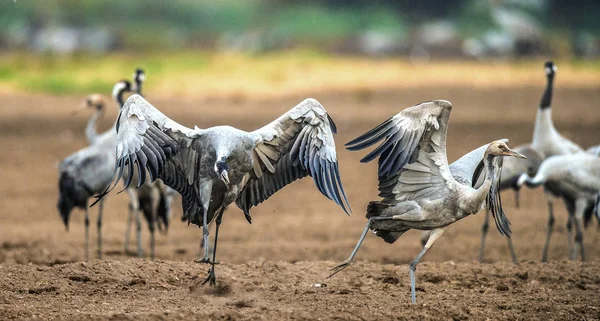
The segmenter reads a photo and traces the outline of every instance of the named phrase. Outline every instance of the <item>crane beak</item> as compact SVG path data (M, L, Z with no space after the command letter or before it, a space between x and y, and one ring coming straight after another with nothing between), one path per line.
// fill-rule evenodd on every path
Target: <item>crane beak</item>
M524 155L519 153L512 150L507 154L507 156L511 156L524 159L526 159L528 158Z
M222 170L220 173L220 179L224 182L228 189L229 189L230 185L230 181L228 177L228 174L226 170Z
M88 107L86 103L82 103L79 107L72 112L72 115L75 115L86 109L88 108L86 107Z

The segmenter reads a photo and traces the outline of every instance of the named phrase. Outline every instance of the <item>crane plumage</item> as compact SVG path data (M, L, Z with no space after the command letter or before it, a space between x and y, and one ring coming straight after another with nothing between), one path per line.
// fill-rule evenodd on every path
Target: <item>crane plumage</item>
M547 61L544 65L544 70L546 77L546 86L542 95L536 116L532 141L530 145L524 145L522 151L529 157L527 161L519 160L512 160L511 163L506 165L508 176L503 175L507 182L501 185L501 189L508 188L515 190L515 196L517 201L520 187L515 185L518 178L525 173L531 176L535 175L535 168L540 166L541 162L549 157L557 155L566 155L584 152L582 148L570 140L566 138L557 131L552 120L552 100L555 76L558 69L552 61ZM555 197L561 197L560 193L550 192L550 186L544 185L544 190L546 196L549 216L547 234L542 256L542 263L547 261L549 245L554 226L553 202ZM485 239L487 230L487 214L486 219L483 224L482 229L482 235L479 260L482 262L483 258ZM516 256L509 241L509 247L514 261L516 261ZM519 173L525 163L527 167L527 172L523 171ZM571 224L570 218L567 224Z
M205 129L185 127L170 119L139 95L133 95L127 101L119 116L117 140L115 178L113 186L101 195L99 200L113 188L122 175L124 168L138 172L141 184L148 178L144 173L147 168L151 180L160 179L181 194L184 214L190 222L203 227L205 250L204 261L212 265L206 282L215 283L214 267L219 227L224 209L233 202L242 210L250 223L250 209L264 201L283 187L300 178L311 176L318 190L341 207L348 214L350 210L340 178L333 134L335 126L322 105L314 99L307 99L269 124L252 132L247 132L228 126L218 126ZM216 218L216 225L213 258L212 263L208 256L208 233L207 224ZM131 180L126 180L125 187L131 185Z
M579 153L568 155L558 155L547 158L541 165L535 176L531 176L525 173L519 179L517 183L520 186L525 184L529 187L536 187L543 184L551 193L561 196L569 212L569 219L570 225L575 225L575 246L570 249L570 258L575 259L579 251L582 261L585 258L583 244L583 237L581 228L587 224L592 217L595 211L598 216L596 205L597 199L600 192L600 158L594 155L587 153ZM570 228L568 233L571 234Z
M555 76L558 69L553 62L549 61L544 64L544 69L547 81L545 89L541 99L539 108L537 112L531 146L546 159L552 156L574 154L584 152L582 148L570 140L561 135L555 128L552 118L552 98ZM548 230L542 256L542 262L547 262L548 252L554 222L553 205L555 197L563 197L556 190L552 193L550 185L544 185L544 189L546 196L549 216L548 223ZM571 219L569 218L568 224L571 224Z
M62 219L67 229L72 208L80 208L85 210L85 260L89 259L89 218L88 199L104 190L110 185L115 165L114 149L116 142L116 133L111 135L109 131L108 135L99 135L96 141L89 146L78 151L64 159L59 166L59 193L58 208ZM103 204L101 203L98 210L97 228L98 232L98 257L101 258L102 253L101 248L102 244L101 229ZM121 81L114 86L119 89L114 91L116 97L120 97L131 88L128 81Z
M503 156L526 157L509 149L505 141L495 141L486 146L480 161L483 165L479 167L484 175L482 182L477 189L472 187L473 183L477 184L480 176L477 169L472 172L458 164L454 166L459 181L452 174L446 155L446 136L452 104L442 99L419 104L402 111L367 133L345 145L348 149L359 150L383 141L380 145L365 157L362 161L369 161L379 157L378 168L379 192L383 200L370 202L367 208L367 216L369 220L357 245L348 259L334 268L331 277L348 266L359 248L367 231L371 229L388 243L394 243L402 234L411 229L430 230L431 234L423 250L410 266L412 302L416 303L414 272L420 259L449 225L480 210L486 202L493 215L498 229L504 235L511 237L510 223L503 212L499 193L500 173ZM472 164L479 149L460 161L467 165Z

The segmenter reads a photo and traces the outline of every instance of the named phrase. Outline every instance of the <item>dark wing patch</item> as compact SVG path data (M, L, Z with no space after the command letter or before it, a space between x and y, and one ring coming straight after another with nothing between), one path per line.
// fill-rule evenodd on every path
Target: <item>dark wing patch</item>
M138 186L141 186L146 180L145 170L147 169L150 174L151 183L158 178L168 160L172 158L178 151L179 147L176 142L159 128L156 124L153 124L147 129L146 134L143 138L143 143L139 149L135 151L131 151L117 160L112 182L103 193L97 196L97 200L92 205L96 204L100 199L112 191L116 186L123 176L124 168L127 167L129 174L124 184L124 188L119 193L129 187L136 170L139 178ZM166 184L177 190L175 187L170 185L165 181Z
M380 156L378 174L382 178L396 173L409 162L417 150L420 141L423 133L421 128L411 131L397 125L392 117L373 129L346 144L346 148L353 151L365 149L383 140L385 141L360 160L364 163L369 162Z
M496 172L494 173L494 177L492 177L492 184L489 192L487 198L487 204L488 208L491 212L498 230L501 234L506 236L510 238L512 232L510 226L511 224L504 212L502 206L500 191L501 171L502 167L503 157L494 157L492 161L496 163Z

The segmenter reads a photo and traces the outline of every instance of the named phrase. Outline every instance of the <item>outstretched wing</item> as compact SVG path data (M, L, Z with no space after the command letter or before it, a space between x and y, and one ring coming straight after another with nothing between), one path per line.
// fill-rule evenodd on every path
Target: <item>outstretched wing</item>
M116 154L116 164L112 187L108 187L104 193L100 195L99 199L111 191L117 184L123 175L124 168L128 168L128 174L124 182L125 188L130 186L135 170L138 178L137 188L147 180L146 173L149 172L151 182L159 177L167 185L178 191L182 195L185 212L187 203L189 208L193 206L195 196L192 183L196 175L201 148L200 143L196 139L203 131L197 128L193 130L183 126L172 120L162 113L143 98L137 94L131 96L125 103L120 113L116 126L117 131Z
M237 199L236 203L248 217L250 208L263 202L280 189L294 181L308 175L312 177L319 191L324 195L342 207L346 213L350 213L350 207L347 201L340 177L333 135L336 130L335 124L321 104L316 99L307 99L271 123L251 133L255 137L257 144L253 151L253 169L244 178L242 182L242 189Z
M451 103L443 100L437 100L419 104L404 110L365 134L346 144L348 150L358 150L366 148L384 140L379 146L360 161L367 162L379 157L378 171L380 196L390 202L410 200L433 196L441 191L446 183L451 184L455 183L448 166L445 147L447 126L451 110Z

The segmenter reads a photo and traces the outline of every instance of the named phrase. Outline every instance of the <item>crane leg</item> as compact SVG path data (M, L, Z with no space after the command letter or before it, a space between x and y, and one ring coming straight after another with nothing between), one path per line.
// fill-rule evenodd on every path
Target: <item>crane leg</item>
M553 201L550 199L547 200L548 211L549 217L548 215L548 220L547 233L544 246L543 251L541 262L547 262L548 260L548 254L549 246L551 238L553 231L555 220L553 212Z
M104 198L99 201L98 215L97 222L97 255L98 259L102 259L102 222L103 208Z
M205 208L204 206L203 217L203 239L202 239L204 254L203 258L199 260L196 260L197 263L210 263L209 251L209 247L210 245L208 237L209 237L209 231L207 222L208 216L208 206L206 206Z
M509 249L511 256L512 262L515 264L519 263L518 262L514 248L511 238L507 238L507 241Z
M203 215L202 219L203 227L204 254L203 258L199 260L195 260L195 262L200 263L205 263L210 264L209 249L210 245L209 241L208 214L210 203L212 191L212 183L209 181L201 185L201 189L199 192L200 199L202 203Z
M155 227L156 217L154 217L152 221L151 219L148 223L148 225L150 233L150 242L151 256L151 260L154 261L155 259Z
M565 199L562 199L567 209L568 214L568 218L566 226L568 233L568 238L569 260L575 260L577 256L577 251L573 243L573 226L575 223L575 216L576 204Z
M327 277L330 278L350 265L363 242L369 229L372 222L373 218L369 218L369 219L365 227L357 244L350 255L346 260L329 270L333 272Z
M484 223L482 224L481 231L482 232L480 248L479 257L479 263L483 263L484 259L485 245L487 233L489 229L489 209L486 208L485 213L484 219Z
M90 223L89 212L89 208L86 203L85 215L84 219L85 231L85 261L89 261L89 227Z
M126 227L125 235L125 239L124 250L125 254L129 253L130 237L131 225L136 216L139 209L139 201L135 189L131 188L126 189L129 199L129 210Z
M427 251L433 244L444 232L445 228L439 228L431 231L429 239L423 249L415 259L410 265L409 267L411 286L411 301L414 305L416 302L416 287L415 274L416 268L419 262L424 255Z
M574 260L576 255L575 256L575 252L573 249L573 234L572 229L573 223L572 221L573 219L571 215L569 215L566 226L566 228L568 232L568 246L569 258L570 260Z
M150 244L151 260L154 261L155 259L155 234L156 226L160 225L158 217L158 209L161 196L158 188L155 182L152 186L151 209L150 217L146 217L150 234Z
M200 240L199 245L199 249L198 256L203 255L205 246L209 247L208 248L209 253L211 249L204 241L204 237L203 236ZM211 227L209 223L208 227L209 231Z
M131 203L129 205L129 210L126 223L125 239L124 246L124 253L128 253L129 252L130 234L131 227L133 219L133 207Z
M211 285L216 285L215 266L215 265L220 263L216 261L216 254L219 228L222 222L222 217L224 212L224 208L223 208L217 217L216 220L215 236L214 240L213 255L211 264L211 268L209 270L209 274L207 278L203 283L204 284L208 283Z
M575 246L574 251L576 256L578 251L582 260L580 261L585 261L585 255L583 241L583 220L585 208L587 204L587 199L577 199L575 206L575 215L573 221L575 228Z
M203 236L200 240L199 245L199 254L203 253L204 246L205 246L204 242L204 238Z
M426 246L424 245L426 244L430 234L430 231L422 231L420 241L422 246Z
M520 197L520 191L519 189L515 189L514 192L515 204L516 208L520 208L520 200L519 195Z
M145 255L143 253L142 240L141 234L142 230L142 225L141 223L140 212L138 211L135 212L136 233L137 252L137 256L141 258Z
M593 208L593 213L594 213L598 224L597 225L597 230L600 230L600 194L597 194L596 197L594 209Z

